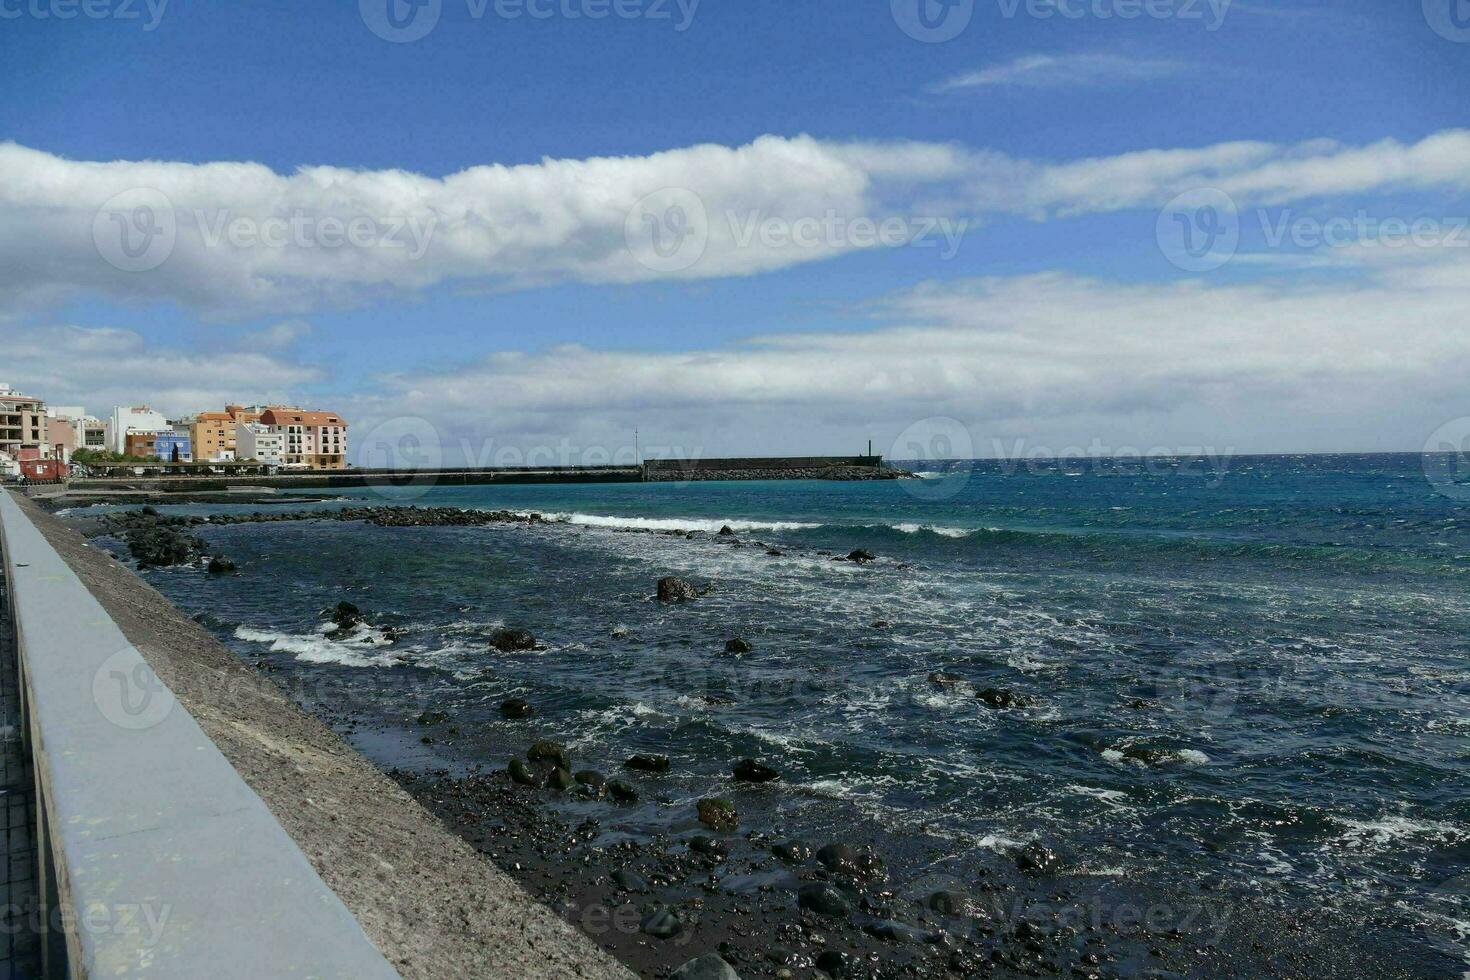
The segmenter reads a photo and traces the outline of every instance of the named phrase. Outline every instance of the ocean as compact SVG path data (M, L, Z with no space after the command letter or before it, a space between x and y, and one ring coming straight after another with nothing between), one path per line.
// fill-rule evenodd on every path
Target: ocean
M194 567L147 571L148 580L248 660L266 668L382 766L457 774L500 768L533 737L561 740L581 763L614 772L631 753L667 754L673 769L641 806L551 801L571 818L596 812L603 842L681 832L685 803L716 792L732 796L750 826L819 841L841 834L883 852L896 890L974 876L973 864L1042 841L1073 875L1147 883L1180 895L1202 887L1283 910L1332 908L1364 929L1426 950L1421 975L1458 975L1470 928L1470 496L1427 476L1419 455L959 463L915 480L856 483L788 482L426 488L358 492L309 507L392 503L541 512L552 526L383 527L343 522L235 524L197 530L239 573L209 577ZM321 612L345 598L366 612L370 626L333 639ZM759 758L784 777L771 787L731 788L731 763ZM654 582L672 574L712 589L688 604L657 603ZM500 654L488 638L505 625L532 631L539 649ZM535 706L532 722L503 719L497 706L516 696ZM258 506L171 505L164 514L238 513ZM418 714L443 710L456 732L426 735ZM1023 706L998 710L975 697L979 690L1012 692ZM860 547L878 556L871 564L837 560Z

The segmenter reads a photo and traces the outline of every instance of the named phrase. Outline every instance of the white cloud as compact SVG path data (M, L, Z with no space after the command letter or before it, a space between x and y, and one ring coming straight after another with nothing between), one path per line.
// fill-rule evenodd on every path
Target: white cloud
M309 336L313 331L311 324L303 320L293 319L276 323L245 335L245 347L276 350L292 347Z
M1018 57L1008 62L955 76L932 88L936 94L978 88L1009 87L1040 88L1073 88L1154 80L1179 74L1185 67L1184 63L1163 59L1136 58L1104 53L1080 53L1064 55L1031 55Z
M1241 142L1191 149L1156 149L1056 164L933 142L847 143L767 136L741 147L702 145L644 156L480 166L438 179L406 172L310 167L285 176L253 163L77 162L13 144L0 144L0 311L46 307L82 289L126 300L174 300L214 315L300 313L448 284L513 288L562 281L602 283L753 275L875 246L852 229L864 219L935 217L958 221L1008 212L1042 220L1090 212L1159 207L1181 191L1211 185L1234 195L1242 206L1382 191L1470 188L1470 132L1456 129L1408 145L1391 140L1355 148L1320 140L1297 144ZM116 194L149 187L166 196L166 218L178 223L172 249L156 268L130 272L116 237L145 214L101 211ZM668 234L682 227L709 234L697 262L648 262L652 231L635 207L646 195L671 187L694 191L698 205L647 215ZM807 243L748 233L764 218L790 230L804 220L818 231ZM834 217L841 227L835 236L820 226ZM635 249L625 236L631 214Z
M760 336L727 348L673 353L632 352L569 346L534 354L507 352L449 370L400 374L383 379L381 390L350 407L362 421L359 436L393 416L414 416L435 430L448 456L495 463L498 448L568 445L630 451L633 427L642 427L645 443L704 454L853 451L871 436L884 451L905 427L935 415L964 421L981 455L1017 437L1058 450L1098 439L1108 447L1209 446L1240 451L1415 450L1438 424L1465 412L1460 366L1470 354L1470 333L1454 328L1470 318L1470 259L1449 251L1418 254L1414 263L1364 265L1353 276L1237 285L1195 280L1172 284L1119 284L1060 273L920 286L880 305L887 324L871 331Z
M291 392L322 380L325 374L317 368L290 363L257 351L227 351L211 353L187 353L175 348L148 344L142 336L130 330L59 325L26 326L7 324L5 330L3 381L26 393L54 404L84 404L92 414L106 418L112 406L145 403L166 414L179 415L208 409L219 410L226 402L291 401Z

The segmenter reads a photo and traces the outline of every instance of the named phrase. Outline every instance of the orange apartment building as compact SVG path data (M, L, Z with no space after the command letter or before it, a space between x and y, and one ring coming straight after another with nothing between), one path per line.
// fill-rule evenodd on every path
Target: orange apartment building
M200 461L232 460L236 458L237 446L237 427L241 424L261 421L262 414L260 410L237 405L227 405L224 412L201 412L192 419L189 426L194 458Z
M315 411L273 406L261 413L259 422L285 435L284 465L316 469L337 470L346 469L347 437L347 422L335 412Z

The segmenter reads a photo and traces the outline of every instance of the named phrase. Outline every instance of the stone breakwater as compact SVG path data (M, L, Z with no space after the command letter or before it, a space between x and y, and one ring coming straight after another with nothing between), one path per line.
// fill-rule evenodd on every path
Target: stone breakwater
M738 481L797 480L856 481L890 480L914 478L914 474L899 469L869 466L805 466L776 468L756 466L744 467L647 469L645 473L646 482Z

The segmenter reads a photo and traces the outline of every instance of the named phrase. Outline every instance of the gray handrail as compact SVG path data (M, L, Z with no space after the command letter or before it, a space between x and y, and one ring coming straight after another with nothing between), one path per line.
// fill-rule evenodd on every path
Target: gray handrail
M297 978L373 980L398 976L257 795L252 791L15 501L0 488L0 529L22 677L22 696L38 791L38 849L48 857L41 884L45 921L65 934L65 964L50 935L47 978L162 978L166 980Z

